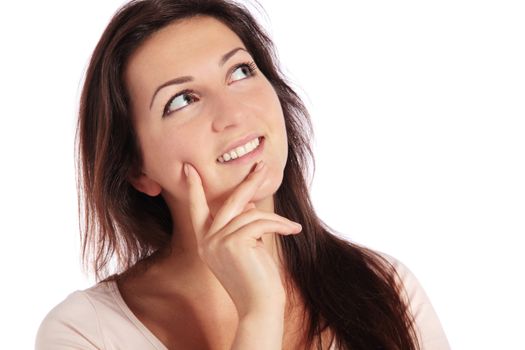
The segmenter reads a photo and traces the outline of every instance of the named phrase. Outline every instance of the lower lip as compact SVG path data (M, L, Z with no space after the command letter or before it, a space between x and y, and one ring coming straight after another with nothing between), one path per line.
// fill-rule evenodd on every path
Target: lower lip
M259 144L256 149L252 150L251 152L244 155L235 159L221 163L217 161L219 164L226 165L244 164L252 162L255 158L256 158L262 153L265 142L265 138L261 136L260 138L259 136Z

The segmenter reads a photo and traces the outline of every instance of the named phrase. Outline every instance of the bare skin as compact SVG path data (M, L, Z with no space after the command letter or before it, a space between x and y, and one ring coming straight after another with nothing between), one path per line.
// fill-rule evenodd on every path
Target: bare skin
M172 283L163 280L154 266L143 270L142 263L118 279L119 289L128 306L139 319L168 349L224 350L229 349L233 341L238 324L238 317L237 312L228 294L211 296L207 291L206 287L200 288L195 276L176 269L175 273L182 273L174 279L179 282L174 289ZM282 350L306 349L304 343L305 331L303 317L304 306L298 295L293 295L293 300L287 299L286 309L292 311L284 315L284 327L282 345ZM323 349L328 349L333 337L332 331L328 330L322 334ZM142 270L139 274L133 275L138 270Z
M274 89L262 73L252 74L238 65L253 60L236 34L219 21L209 17L197 17L169 25L156 33L141 46L128 62L125 76L133 111L133 122L143 157L141 174L129 180L136 189L151 196L162 195L170 209L174 224L171 246L116 279L123 298L134 313L154 335L170 349L301 349L304 333L302 318L303 304L294 291L289 291L293 297L287 300L283 282L285 277L277 235L300 234L300 229L289 220L274 213L273 195L281 184L287 157L286 131L281 106ZM264 147L256 159L240 164L222 164L216 159L233 142L252 134L264 136ZM192 75L194 80L158 89L162 84L173 78ZM173 97L184 89L193 90L185 98ZM328 347L331 337L327 331L322 342ZM260 160L264 165L258 172L252 172ZM187 176L183 170L185 164L191 165ZM292 312L284 314L289 306Z
M119 278L119 286L124 299L135 314L153 334L170 349L230 349L231 344L235 342L239 327L239 307L236 307L225 289L218 289L223 295L211 295L206 285L202 285L196 278L198 272L194 270L188 275L188 261L179 255L180 260L171 269L175 279L166 281L163 272L158 270L162 260L168 260L170 256L154 256L147 264L140 264ZM304 349L303 306L298 295L294 294L286 301L289 314L278 316L284 320L284 331L280 336L282 340L282 349ZM322 337L323 345L327 348L331 339L331 333L325 332ZM276 320L270 317L268 326L275 324ZM272 239L273 247L279 249L278 242ZM264 307L270 316L273 307ZM265 336L265 332L257 329L257 335ZM253 346L248 343L238 348L244 348ZM173 289L173 280L180 282ZM247 210L253 210L254 206L247 205ZM261 172L258 177L262 178L265 172ZM206 268L202 273L210 273ZM249 342L256 342L249 337ZM257 327L262 325L257 321Z
M181 275L175 279L180 282L177 289L156 275L155 268L152 267L138 276L123 276L119 281L119 289L128 306L147 328L169 349L181 349L224 350L229 349L233 341L238 324L238 317L237 312L228 294L211 296L206 292L206 288L192 288L199 286L191 275ZM291 312L284 315L284 326L282 344L282 349L286 350L305 349L304 342L304 337L306 330L302 319L303 305L295 294L295 300L287 300L287 303L292 303ZM322 336L323 349L328 349L333 335L327 330Z

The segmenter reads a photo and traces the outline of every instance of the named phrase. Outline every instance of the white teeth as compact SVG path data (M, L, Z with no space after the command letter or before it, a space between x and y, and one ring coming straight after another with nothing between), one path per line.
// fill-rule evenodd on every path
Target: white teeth
M248 143L245 147L245 149L247 153L252 151L256 146L254 141L252 141Z
M258 138L256 138L251 141L247 142L245 145L241 146L238 147L229 152L225 153L221 156L217 160L222 163L242 156L254 150L259 144L260 143Z
M236 148L235 151L239 157L240 157L247 153L247 152L243 146L240 146Z

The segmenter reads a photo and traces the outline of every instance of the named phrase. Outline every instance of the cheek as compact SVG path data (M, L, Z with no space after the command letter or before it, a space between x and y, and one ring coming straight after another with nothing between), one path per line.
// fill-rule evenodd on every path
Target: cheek
M198 152L194 146L189 141L184 139L183 135L159 135L151 138L144 146L143 152L144 156L144 170L150 173L153 178L165 189L172 189L174 185L181 182L183 174L182 168L184 162L194 159L198 156Z
M273 94L271 100L268 104L268 106L272 106L273 109L271 114L270 114L272 118L271 122L272 132L275 136L276 140L276 146L278 149L278 154L282 156L282 165L284 169L288 154L288 139L286 125L282 108L279 100L276 94Z

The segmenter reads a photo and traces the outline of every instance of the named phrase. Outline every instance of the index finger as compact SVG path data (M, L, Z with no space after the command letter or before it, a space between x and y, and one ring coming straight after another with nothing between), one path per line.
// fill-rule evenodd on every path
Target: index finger
M214 232L227 224L232 219L241 213L249 202L251 201L255 193L264 180L264 175L266 167L263 161L259 161L253 172L248 175L245 180L243 180L226 200L223 205L218 211L210 228L210 232Z
M195 233L198 239L202 238L206 229L206 224L210 213L205 193L203 188L201 179L194 167L187 163L184 166L184 170L186 174L186 178L189 188L189 208L190 216Z

